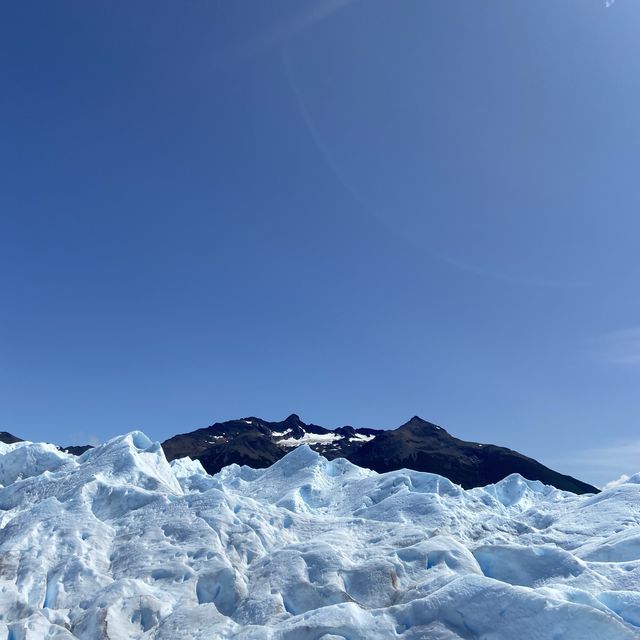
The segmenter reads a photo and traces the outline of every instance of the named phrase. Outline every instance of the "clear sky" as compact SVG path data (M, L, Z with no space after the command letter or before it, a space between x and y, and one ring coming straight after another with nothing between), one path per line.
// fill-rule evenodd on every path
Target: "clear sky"
M27 438L78 444L138 428L157 439L229 418L251 415L280 420L293 411L318 424L395 427L416 413L444 426L456 436L507 445L596 484L640 469L640 2L619 0L607 8L604 0L446 0L296 0L48 2L3 2L0 19L0 428Z

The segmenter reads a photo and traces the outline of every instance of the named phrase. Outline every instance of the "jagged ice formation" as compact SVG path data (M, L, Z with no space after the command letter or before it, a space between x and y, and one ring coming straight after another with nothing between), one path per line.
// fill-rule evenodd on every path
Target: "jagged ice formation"
M497 484L465 491L441 476L405 470L377 474L340 459L328 461L303 445L269 468L257 470L233 465L210 477L197 462L185 458L168 463L159 444L136 431L75 457L46 444L0 443L0 637L12 640L183 639L246 638L282 640L431 639L534 640L630 640L640 638L640 475L595 496L578 496L512 475Z

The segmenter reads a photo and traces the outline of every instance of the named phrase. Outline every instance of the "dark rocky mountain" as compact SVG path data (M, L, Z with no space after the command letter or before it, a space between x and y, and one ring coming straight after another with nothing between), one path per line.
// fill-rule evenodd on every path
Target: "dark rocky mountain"
M357 445L373 437L379 431L368 429L360 429L356 430L351 427L330 430L314 424L305 424L297 415L293 414L283 421L269 422L255 417L251 417L219 423L185 434L175 436L162 443L166 455L169 460L186 456L200 460L208 473L215 473L230 463L245 464L255 467L265 467L277 461L293 448L302 444L308 444L317 451L329 458L346 457L355 450Z
M372 440L359 447L349 459L354 463L382 473L404 467L443 475L465 488L469 488L494 483L513 473L517 473L530 480L537 480L564 490L579 494L599 492L596 488L567 475L563 475L520 453L503 447L459 440L440 427L416 416L394 431L383 431Z
M11 444L22 441L22 439L8 432L0 431L0 441L7 444Z
M63 451L63 452L78 456L82 454L88 450L94 447L91 445L73 445L66 447L57 447Z
M597 493L598 489L574 478L552 470L533 459L503 447L459 440L440 427L416 416L395 430L343 427L333 430L302 422L298 415L293 414L283 421L270 422L254 417L218 423L189 433L174 436L161 444L169 460L187 456L200 460L208 473L216 473L223 467L231 463L244 464L254 467L266 467L278 460L294 447L305 444L329 459L343 457L360 466L383 472L406 468L440 474L467 488L494 483L512 473L518 473L530 480L537 480L574 493Z

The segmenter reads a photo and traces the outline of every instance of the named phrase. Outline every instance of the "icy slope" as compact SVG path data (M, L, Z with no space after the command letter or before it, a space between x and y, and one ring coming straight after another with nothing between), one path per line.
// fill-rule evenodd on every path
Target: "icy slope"
M440 476L401 470L379 475L338 459L328 461L303 445L266 470L231 466L209 477L198 463L184 458L168 464L159 444L136 432L115 439L76 458L39 443L0 444L0 575L0 638L11 640L252 638L292 640L381 639L586 640L629 640L640 637L640 477L595 496L575 496L514 475L487 487L465 491Z

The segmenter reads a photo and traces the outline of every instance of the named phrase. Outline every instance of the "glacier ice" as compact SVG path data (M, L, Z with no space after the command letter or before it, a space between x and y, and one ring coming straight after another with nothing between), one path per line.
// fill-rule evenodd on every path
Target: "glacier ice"
M233 465L210 477L198 462L185 458L168 463L159 444L138 431L114 439L76 458L43 443L0 444L0 637L12 640L185 639L344 640L396 638L442 640L628 640L640 638L640 484L637 476L594 496L576 496L514 475L494 485L465 491L442 476L404 470L379 475L340 459L328 461L304 445L269 468L257 470Z

